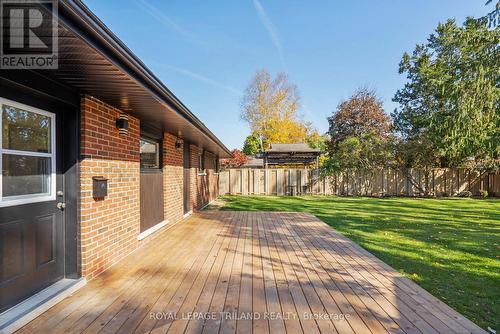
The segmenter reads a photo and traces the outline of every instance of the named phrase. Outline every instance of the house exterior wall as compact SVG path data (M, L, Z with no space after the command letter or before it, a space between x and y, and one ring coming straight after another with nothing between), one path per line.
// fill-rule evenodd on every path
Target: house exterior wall
M177 149L175 147L176 137L165 132L163 140L163 170L164 192L164 215L166 220L173 222L180 220L184 215L183 192L183 148Z
M116 128L115 121L121 111L108 105L96 99L86 96L81 100L81 153L82 159L80 163L80 229L81 269L82 275L90 279L96 276L137 247L137 237L140 227L140 179L139 148L140 128L139 119L129 117L129 134L120 136ZM103 176L108 179L108 195L103 199L94 199L92 194L93 176Z
M197 193L198 178L200 178L198 164L198 156L200 151L198 147L194 145L190 145L190 154L191 158L190 165L190 189L191 205L191 209L195 210L200 208L199 201L199 197Z
M140 233L140 156L139 151L140 129L140 121L136 118L129 116L129 131L127 135L119 135L115 122L121 111L90 96L84 96L81 100L81 146L79 218L80 222L79 251L82 276L92 279L131 252L161 233L156 233L140 241L137 238ZM166 220L171 223L179 221L184 216L183 199L183 150L175 148L176 137L168 133L163 134L163 174L164 196L164 215ZM214 170L213 155L205 153L206 175L201 175L198 170L198 154L202 151L196 145L190 145L191 153L190 183L191 195L191 207L195 210L201 208L216 197L218 192L218 177ZM108 179L108 196L102 199L94 199L92 193L92 176L102 176Z

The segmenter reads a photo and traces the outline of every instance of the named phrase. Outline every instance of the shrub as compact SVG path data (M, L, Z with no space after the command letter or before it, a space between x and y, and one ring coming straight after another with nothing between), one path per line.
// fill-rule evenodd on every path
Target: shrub
M486 198L488 197L488 191L484 190L480 190L480 193L481 197Z

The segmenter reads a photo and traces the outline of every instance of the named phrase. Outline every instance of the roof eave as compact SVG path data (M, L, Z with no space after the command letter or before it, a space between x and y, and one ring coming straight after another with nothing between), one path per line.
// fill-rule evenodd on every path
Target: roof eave
M172 106L175 111L195 126L199 130L205 134L212 140L229 156L231 156L231 152L178 98L152 73L138 57L134 55L130 49L114 35L96 15L92 13L88 7L79 0L66 0L59 3L72 18L77 21L80 27L84 29L86 33L91 34L92 38L96 39L103 45L107 47L107 52L110 53L126 67L130 75L139 80L149 91L160 99Z

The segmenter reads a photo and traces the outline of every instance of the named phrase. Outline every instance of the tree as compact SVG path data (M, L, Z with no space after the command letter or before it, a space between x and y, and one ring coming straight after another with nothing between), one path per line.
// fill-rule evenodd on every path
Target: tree
M263 135L263 139L265 147L268 147L270 143L300 143L304 142L306 138L309 131L308 129L311 125L307 123L288 117L278 118L276 117L269 122L270 126L269 130Z
M405 140L400 138L394 142L394 149L395 159L397 166L402 167L406 178L413 186L426 196L430 194L431 184L430 184L432 169L440 165L441 163L441 157L427 137L423 136L420 136ZM419 180L415 179L412 173L410 173L410 168L418 168L423 174L424 178L424 182L419 182Z
M357 169L361 166L362 156L362 145L360 139L356 137L348 137L338 143L336 151L331 155L331 159L338 170L350 170Z
M244 153L237 149L231 150L232 158L226 159L221 159L220 163L222 169L231 168L236 168L240 167L249 161L249 157L244 154Z
M248 156L253 156L260 152L261 150L261 145L259 136L254 133L246 137L243 148L243 153L247 155Z
M242 109L241 118L249 123L252 133L262 136L265 146L272 142L283 143L289 143L304 142L306 138L311 125L303 121L298 112L300 104L300 99L297 87L290 83L286 74L279 72L274 80L266 69L256 73L246 90L241 105Z
M360 88L350 98L342 102L338 105L337 110L332 116L328 118L329 126L328 134L330 134L332 149L335 149L338 144L349 137L361 138L361 136L371 133L381 138L387 138L391 133L392 126L390 117L384 111L383 104L374 91L364 88Z
M432 168L440 166L442 162L438 152L434 148L429 139L424 136L420 136L407 140L400 138L394 142L394 147L395 161L397 166L407 168L417 168L421 170L430 172Z
M329 138L327 134L322 135L317 131L315 130L308 134L306 138L306 142L310 147L315 149L319 149L323 152L327 152Z
M486 15L483 19L488 23L489 27L498 27L500 24L500 0L497 0L497 2L494 10ZM491 4L495 0L488 0L485 5L487 6Z
M498 86L500 63L499 51L500 29L489 30L486 22L469 18L461 28L452 19L438 26L436 33L431 35L425 45L417 45L412 55L405 53L400 64L400 74L406 74L408 81L403 89L398 90L393 100L401 106L392 113L396 129L408 143L425 142L451 165L461 165L472 157L478 160L498 158L500 151L500 90Z
M371 168L381 166L385 166L392 161L391 142L393 138L391 121L389 116L385 114L382 103L374 91L363 88L358 90L348 99L340 103L336 111L332 116L328 118L330 142L329 145L329 158L331 161L325 165L334 170L343 170L365 168Z
M385 141L374 133L372 132L358 137L349 137L339 142L334 152L330 153L329 158L337 171L368 169L387 166L393 161L393 156L390 143Z

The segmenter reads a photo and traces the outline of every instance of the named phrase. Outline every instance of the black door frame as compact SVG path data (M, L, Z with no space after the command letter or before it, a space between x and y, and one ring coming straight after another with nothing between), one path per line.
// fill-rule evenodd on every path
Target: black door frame
M12 71L0 70L0 80L1 96L5 98L52 112L57 110L58 122L61 122L59 137L63 139L58 148L57 153L61 160L60 169L57 174L61 179L66 207L63 212L63 218L64 230L63 234L64 242L64 277L75 279L81 277L81 267L78 254L78 236L80 224L78 214L79 192L80 194L79 181L80 135L80 96L78 92L36 72L25 70L18 70Z

